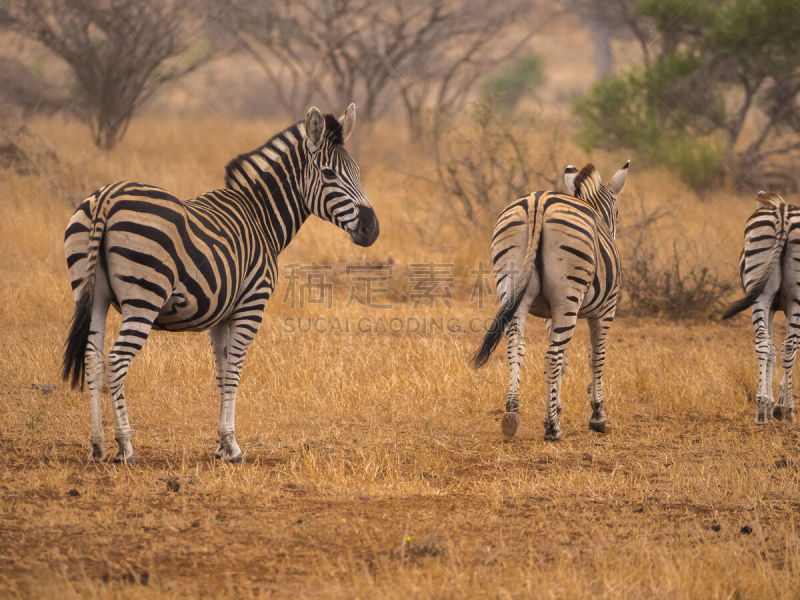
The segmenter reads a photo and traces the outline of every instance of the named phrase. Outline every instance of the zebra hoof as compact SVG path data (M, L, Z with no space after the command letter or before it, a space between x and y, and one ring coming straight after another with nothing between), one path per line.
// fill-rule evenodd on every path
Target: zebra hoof
M561 428L550 427L546 426L545 428L544 439L546 441L560 441L562 437L562 433Z
M597 420L589 419L589 428L594 431L600 433L606 433L606 419L601 420Z
M136 465L136 458L132 455L125 457L118 454L113 457L112 462L118 464L125 463L129 465Z
M91 462L102 462L105 458L105 454L103 449L102 444L92 443L92 449L89 455L88 460Z
M773 415L776 419L780 420L784 420L788 422L794 422L794 413L793 408L786 409L782 406L775 406L773 410Z
M768 423L772 414L771 410L765 410L759 409L753 422L757 425L764 425Z
M510 412L506 412L501 422L501 429L503 434L508 438L514 437L519 425L520 419L518 413Z

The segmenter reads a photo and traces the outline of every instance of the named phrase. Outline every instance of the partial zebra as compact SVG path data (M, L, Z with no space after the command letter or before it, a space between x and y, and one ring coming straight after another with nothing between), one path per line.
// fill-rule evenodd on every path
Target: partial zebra
M559 440L562 434L560 421L561 405L560 388L566 357L565 352L579 316L588 320L592 346L591 355L592 380L589 386L592 414L589 423L590 429L605 432L606 418L603 408L602 372L605 356L605 340L616 310L620 281L620 267L615 241L617 215L616 200L626 181L630 161L614 175L609 185L603 184L594 165L588 163L580 172L570 164L565 171L565 183L574 196L552 192L537 192L516 201L503 210L494 229L491 247L497 288L502 304L473 359L476 368L485 364L505 332L507 336L510 380L502 431L508 437L515 435L519 422L519 387L520 367L525 351L524 327L527 313L545 318L550 342L545 358L546 412L544 423L546 440Z
M70 220L65 233L65 250L76 306L64 354L62 375L76 387L87 378L91 396L91 460L104 459L101 399L104 373L103 344L106 315L111 304L123 315L120 333L109 355L109 382L114 414L114 433L118 448L114 461L134 462L124 389L128 367L154 328L172 331L209 330L221 399L216 456L231 462L241 462L242 453L233 434L236 396L243 361L260 324L264 307L275 287L278 275L277 258L311 213L347 231L355 245L368 246L378 238L379 226L373 209L360 184L359 168L343 146L355 125L355 104L351 104L339 120L312 107L304 119L279 133L258 149L235 158L226 168L225 187L184 202L158 187L124 181L105 186L83 201Z
M755 345L759 363L759 378L755 424L764 424L772 417L794 421L792 379L792 370L800 334L800 208L788 204L777 194L762 191L757 194L758 208L745 223L744 244L739 263L739 278L745 297L733 303L722 316L724 320L752 306L752 320L755 331ZM783 377L780 386L780 396L777 405L773 405L772 376L776 352L772 342L774 313L783 310L787 319L787 330L782 349Z

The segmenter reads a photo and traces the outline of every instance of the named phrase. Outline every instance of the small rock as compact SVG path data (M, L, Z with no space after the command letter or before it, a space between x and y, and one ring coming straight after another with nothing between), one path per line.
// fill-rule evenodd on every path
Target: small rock
M741 527L740 532L741 534L745 534L747 535L752 534L752 527L748 525L744 525L746 526Z
M196 528L200 526L200 520L196 520L192 522L191 525L192 528Z
M715 532L719 532L721 529L721 525L717 522L713 522L711 526L711 530Z
M68 494L73 497L77 497L80 496L80 492L76 489L72 488L74 489L69 490Z
M166 480L166 487L169 492L178 492L180 489L180 483L178 477L174 477Z
M52 393L56 390L56 385L52 384L31 384L31 388L40 391L43 395L48 395Z

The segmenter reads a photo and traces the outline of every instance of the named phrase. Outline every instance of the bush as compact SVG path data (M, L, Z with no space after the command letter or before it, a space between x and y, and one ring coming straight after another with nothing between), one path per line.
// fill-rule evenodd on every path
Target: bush
M460 209L459 214L469 221L482 223L489 218L495 218L499 209L513 199L540 189L556 189L560 184L563 165L558 165L556 159L561 144L562 132L556 126L545 141L537 140L535 134L542 129L535 114L529 113L509 115L492 103L475 103L467 115L467 125L450 123L439 143L437 158L438 185L449 205L455 198Z
M484 103L491 103L504 110L511 112L516 106L523 96L530 93L544 82L542 58L536 55L526 55L520 57L506 70L486 78L480 85L480 94Z
M670 216L664 209L647 212L640 202L639 217L632 225L620 229L618 237L621 241L622 285L623 300L619 313L640 316L656 316L677 319L714 317L721 314L728 296L733 290L733 284L719 278L717 274L706 266L694 240L680 229L669 227L670 231L675 230L671 250L658 243L665 229L664 223Z

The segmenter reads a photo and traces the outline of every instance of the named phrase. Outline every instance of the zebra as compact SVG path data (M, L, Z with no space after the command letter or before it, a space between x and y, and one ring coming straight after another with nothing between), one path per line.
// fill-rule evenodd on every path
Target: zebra
M505 331L508 339L509 387L501 428L506 437L513 437L519 425L520 367L525 351L524 327L527 313L545 318L550 343L545 358L546 408L544 439L559 440L562 434L560 421L561 405L560 386L566 359L565 352L579 317L587 318L592 346L590 356L592 376L588 389L592 411L589 426L593 431L606 432L606 417L603 407L602 373L605 357L605 341L616 310L620 284L620 265L615 240L617 217L616 201L624 186L630 165L629 161L604 185L595 166L590 163L579 170L570 164L565 170L564 177L567 188L573 195L539 191L514 201L501 212L494 229L491 244L495 278L501 305L472 361L476 369L486 363Z
M122 314L121 328L109 356L109 381L114 417L114 434L118 447L113 461L135 463L123 384L131 362L143 346L153 328L171 331L209 331L220 398L219 440L215 456L229 462L240 462L243 456L234 435L236 395L244 359L262 321L262 312L277 283L277 255L286 247L311 213L348 232L353 243L369 247L379 236L379 224L373 208L360 183L360 169L343 145L354 129L357 108L352 102L340 119L311 106L305 118L277 134L259 148L234 158L226 167L225 187L184 202L158 187L123 180L98 189L78 206L65 231L65 253L76 305L64 352L62 376L75 388L87 381L91 396L90 460L104 460L101 396L104 376L103 343L106 318L110 304Z
M744 245L739 262L739 278L745 296L731 304L721 318L726 319L752 306L752 321L755 332L755 344L759 365L759 377L755 423L759 425L765 424L772 416L794 422L794 408L792 384L792 370L800 334L800 207L787 204L778 194L761 191L757 195L758 208L747 220L744 231ZM773 403L772 376L776 353L772 340L774 314L779 310L785 313L787 320L787 329L782 349L783 376L780 387L778 404Z

